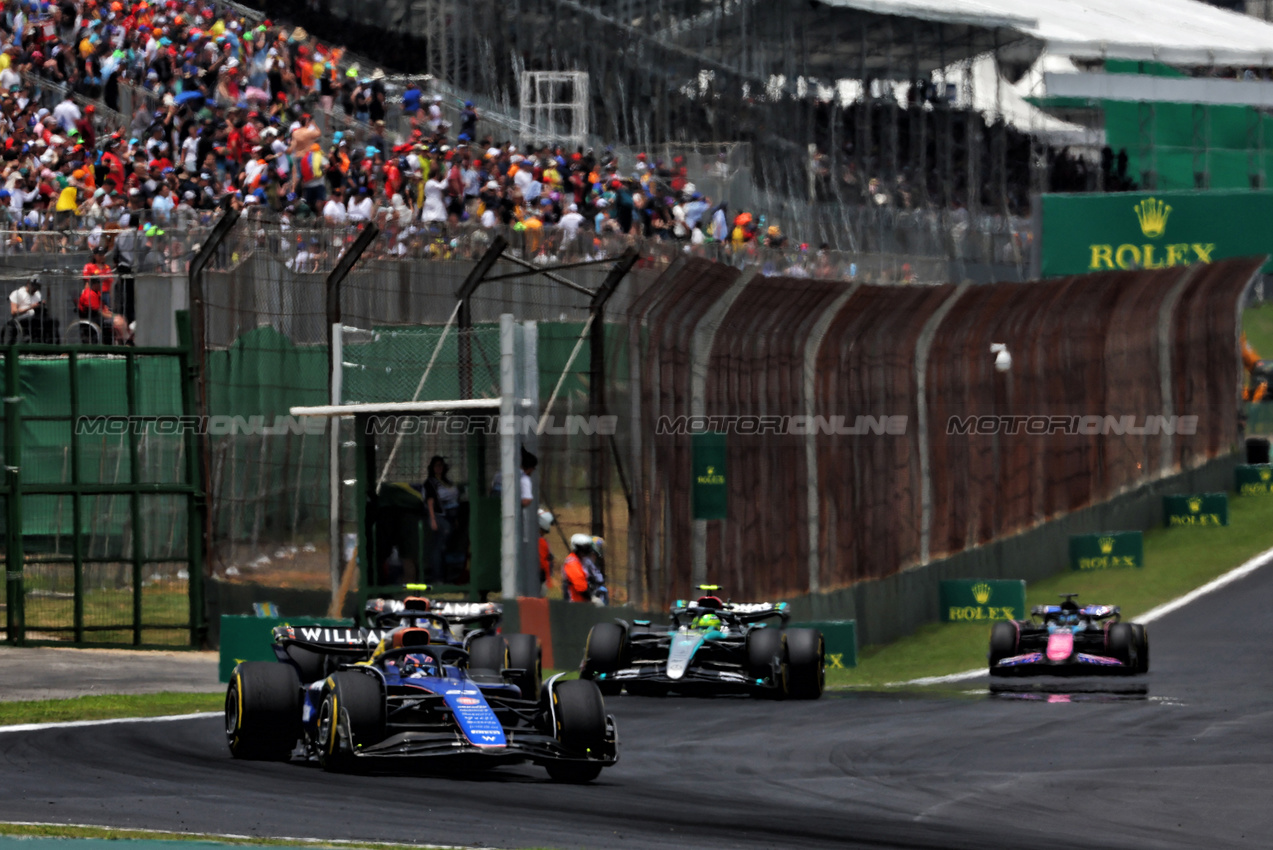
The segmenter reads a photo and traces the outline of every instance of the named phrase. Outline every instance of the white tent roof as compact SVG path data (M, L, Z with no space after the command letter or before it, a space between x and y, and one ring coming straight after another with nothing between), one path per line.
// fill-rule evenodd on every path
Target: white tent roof
M827 6L938 22L1010 29L1043 42L1048 51L1086 59L1114 58L1191 65L1234 65L1273 66L1273 24L1192 0L821 0Z

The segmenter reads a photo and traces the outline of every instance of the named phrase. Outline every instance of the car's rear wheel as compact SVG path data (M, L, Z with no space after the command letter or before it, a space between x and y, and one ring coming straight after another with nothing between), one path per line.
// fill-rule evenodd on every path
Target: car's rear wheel
M347 771L352 768L357 748L382 741L385 735L385 699L380 681L372 675L355 671L341 671L331 675L332 684L325 695L320 711L318 729L319 757L322 768L331 771Z
M552 710L551 717L555 718L554 735L571 756L576 758L599 757L605 740L606 718L602 693L595 683L584 680L559 681L552 689ZM594 762L548 762L545 766L551 778L559 782L580 783L591 781L599 775L602 765Z
M1132 629L1135 642L1137 658L1137 668L1136 672L1142 674L1147 673L1149 668L1149 646L1146 626L1139 624L1131 624Z
M988 657L989 665L992 675L996 673L996 665L1002 660L1018 654L1019 634L1017 627L1012 622L997 622L992 627Z
M763 680L768 684L756 685L755 696L783 699L789 692L789 681L787 651L784 632L778 629L766 627L751 631L747 637L748 665L753 684Z
M468 666L471 671L482 671L498 675L501 670L509 666L508 649L508 643L502 635L486 635L474 639L468 646L469 660Z
M1138 660L1135 634L1131 624L1125 623L1116 623L1110 626L1108 633L1108 649L1111 655L1126 666L1125 672L1132 674L1138 672Z
M598 673L613 673L623 666L627 648L627 634L625 629L614 623L601 623L593 626L589 633L584 652L584 661L581 677L587 679L594 679ZM621 688L621 682L604 679L596 682L604 695L617 695Z
M538 637L534 635L524 634L511 634L506 636L508 649L509 667L523 670L525 672L513 678L512 682L518 686L521 691L522 699L529 700L538 700L542 681L542 653Z
M243 662L236 666L228 685L225 706L225 731L229 748L234 758L265 760L288 760L301 733L301 684L293 666L274 662Z
M788 682L790 697L797 699L816 699L820 697L825 686L825 648L823 636L818 629L797 628L786 630Z

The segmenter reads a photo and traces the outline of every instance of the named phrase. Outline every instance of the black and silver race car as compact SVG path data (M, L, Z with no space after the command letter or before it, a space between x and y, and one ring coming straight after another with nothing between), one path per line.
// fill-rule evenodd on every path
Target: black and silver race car
M537 695L527 699L516 683L526 670L475 668L476 657L461 647L435 642L427 629L403 625L384 632L369 628L279 627L274 630L275 662L242 662L233 671L225 700L225 730L230 753L237 758L287 761L297 752L331 770L346 770L375 761L440 759L454 767L483 768L528 761L542 766L558 781L587 782L618 760L615 719L606 713L600 688L590 682L552 677ZM315 676L315 658L323 659L321 675Z
M759 697L817 699L823 691L825 646L821 632L815 629L784 628L790 616L785 603L742 604L724 601L711 593L719 588L704 584L699 589L709 594L692 601L680 600L670 609L671 624L658 626L644 620L598 624L590 631L581 667L581 678L595 681L606 694L617 694L623 688L632 694L665 695L670 691L748 693Z
M1031 619L996 623L992 628L988 658L990 675L995 676L1022 675L1082 675L1104 673L1131 675L1148 672L1149 647L1146 629L1140 624L1121 622L1120 608L1116 606L1090 605L1081 607L1073 600L1078 594L1062 594L1062 605L1034 606Z

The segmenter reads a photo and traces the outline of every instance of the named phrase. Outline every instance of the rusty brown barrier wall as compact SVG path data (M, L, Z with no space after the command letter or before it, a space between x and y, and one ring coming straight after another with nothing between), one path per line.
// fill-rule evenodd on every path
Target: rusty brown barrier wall
M1198 267L1090 275L1023 284L916 286L878 286L762 276L690 258L673 264L634 301L628 315L635 396L633 464L639 465L644 494L635 505L629 559L641 586L632 588L632 600L655 607L689 592L696 579L724 584L735 598L789 596L877 579L1023 531L1228 453L1237 440L1241 373L1237 347L1240 296L1260 269L1261 260L1234 260ZM694 414L710 417L827 416L774 434L734 433L727 436L728 519L693 522L690 432L660 433L659 423ZM1055 425L1033 430L1060 417L1087 417L1087 431L1100 431L1109 416L1119 425L1108 433L1061 433ZM1009 372L996 371L990 343L1004 343L1014 360ZM905 422L899 433L877 433L884 416ZM1194 433L1169 433L1183 421L1172 417L1198 417ZM969 417L1018 417L1016 433L1003 421ZM842 416L841 433L825 433Z

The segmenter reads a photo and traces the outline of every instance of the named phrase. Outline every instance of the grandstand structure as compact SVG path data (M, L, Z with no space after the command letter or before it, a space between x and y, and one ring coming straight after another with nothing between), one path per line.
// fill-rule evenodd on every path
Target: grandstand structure
M747 203L804 241L852 250L903 251L920 247L994 263L1016 258L990 255L961 232L1024 234L1034 192L1267 186L1265 110L1273 97L1273 25L1197 0L820 0L807 3L761 3L754 0L517 0L512 3L392 0L372 8L352 0L297 0L269 6L402 71L424 74L494 110L517 116L524 73L588 72L590 144L613 146L621 157L643 150L710 161L690 178L714 189L736 209ZM718 179L715 158L731 179Z

